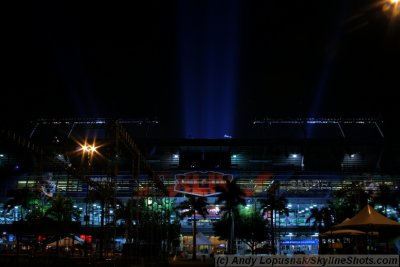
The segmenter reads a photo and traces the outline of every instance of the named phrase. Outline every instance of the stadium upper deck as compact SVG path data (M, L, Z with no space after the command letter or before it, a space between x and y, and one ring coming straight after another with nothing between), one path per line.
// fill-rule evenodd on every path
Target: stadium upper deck
M167 130L159 121L146 119L97 119L66 119L62 120L44 119L34 121L17 129L2 129L0 151L2 155L1 162L2 169L6 169L20 161L26 161L20 166L35 169L55 168L54 162L66 166L72 165L78 168L82 166L82 153L78 153L84 143L97 143L99 156L91 158L92 168L103 172L105 167L117 162L119 170L132 170L132 158L141 163L141 169L148 171L174 168L185 169L199 168L214 169L255 169L317 171L364 171L397 172L400 160L395 143L388 143L385 137L385 126L382 121L373 119L334 119L330 118L314 119L266 119L254 121L249 127L247 138L195 139L173 137L163 133Z

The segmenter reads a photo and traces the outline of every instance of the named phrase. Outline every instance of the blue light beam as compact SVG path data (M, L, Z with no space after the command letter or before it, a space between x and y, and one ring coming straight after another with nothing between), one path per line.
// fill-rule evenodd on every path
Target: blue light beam
M235 116L235 105L237 90L237 80L239 37L238 15L239 7L238 1L208 1L196 2L182 0L179 7L180 29L180 43L181 98L183 110L184 138L222 138L233 135Z

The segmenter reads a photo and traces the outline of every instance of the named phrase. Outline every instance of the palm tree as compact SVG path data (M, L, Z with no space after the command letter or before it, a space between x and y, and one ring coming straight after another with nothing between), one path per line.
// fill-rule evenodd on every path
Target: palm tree
M319 233L319 244L320 244L319 248L321 248L322 242L322 240L321 233L327 230L332 226L333 226L333 213L331 209L327 207L322 207L324 208L319 209L316 207L311 209L310 210L310 216L306 218L306 223L310 223L312 219L313 220L312 227L312 229L317 229Z
M316 229L320 231L320 232L325 230L329 228L333 225L332 214L333 216L332 211L330 208L326 207L319 209L317 207L310 209L310 216L306 219L306 223L310 223L312 219L313 220L312 227L314 229Z
M55 223L55 229L50 229L56 232L56 249L58 255L59 247L59 241L62 236L71 230L72 223L73 219L79 217L80 213L79 209L74 207L74 204L71 198L58 194L54 197L50 199L50 206L47 210L46 214L48 218L52 219Z
M32 200L37 199L37 197L30 189L26 188L21 188L23 189L12 189L7 192L7 196L8 198L4 204L4 209L8 212L12 209L16 207L20 207L20 212L19 216L21 221L25 220L25 213L29 208L30 204Z
M395 207L397 207L399 203L399 197L398 192L393 192L391 188L388 184L382 183L383 184L379 184L379 189L376 193L376 194L373 198L373 200L374 204L378 204L382 205L383 209L383 213L387 218L387 210L388 206Z
M13 222L16 226L17 255L19 255L20 249L20 244L21 232L24 227L26 216L26 212L30 207L31 203L38 197L28 188L24 188L20 189L13 189L8 191L6 195L8 198L4 204L4 209L7 212L16 207L19 207L19 212L20 222Z
M266 224L266 220L262 217L260 213L246 206L239 209L234 210L235 216L235 228L238 230L235 236L237 239L248 245L251 249L253 255L254 255L257 247L263 242L267 240L269 234L269 230ZM213 229L216 236L219 236L219 239L229 239L230 233L230 222L226 212L223 217L219 220L213 223Z
M225 182L226 182L225 186L217 185L215 189L219 194L216 203L224 203L224 207L220 210L227 212L229 220L231 225L230 230L230 237L228 240L228 247L229 253L234 253L234 242L235 238L234 223L234 214L233 210L239 206L245 204L245 198L244 200L245 195L244 191L238 186L235 180L231 180L224 178Z
M196 258L196 245L197 247L196 240L197 228L196 217L196 213L200 214L204 219L208 213L206 206L208 205L206 197L198 197L191 195L188 199L180 203L180 204L176 206L176 209L181 211L180 216L182 218L189 217L193 217L193 225L192 229L193 229L192 233L193 237L193 250L192 259L195 260Z
M371 193L366 191L362 184L355 182L350 183L352 184L346 184L340 189L332 193L333 200L327 200L328 204L334 212L335 216L335 223L341 223L344 219L353 217L363 207L368 204L371 197Z
M101 258L103 257L104 237L104 225L105 221L106 209L111 207L115 207L117 203L116 192L116 186L114 181L109 180L101 183L97 184L94 190L89 191L88 199L93 202L98 201L100 202L101 212L100 224L99 257Z
M279 184L277 183L273 183L267 192L267 196L266 199L262 199L260 200L261 204L261 208L263 212L269 211L271 215L270 219L271 239L271 243L272 253L274 254L276 253L275 242L275 222L274 218L277 212L281 214L284 213L287 217L288 215L288 210L287 205L288 201L284 195L279 194Z
M124 236L127 244L132 244L133 242L134 237L133 230L133 223L137 218L137 214L138 210L137 205L138 205L137 201L133 198L130 198L126 203L122 203L124 202L118 200L118 201L117 207L114 213L115 219L117 220L122 219L124 222ZM135 224L139 223L136 221Z
M56 221L61 223L62 222L68 222L72 221L72 219L77 211L73 206L73 202L71 198L63 196L64 195L58 194L56 196L51 199L50 203L51 205L46 212L46 215Z

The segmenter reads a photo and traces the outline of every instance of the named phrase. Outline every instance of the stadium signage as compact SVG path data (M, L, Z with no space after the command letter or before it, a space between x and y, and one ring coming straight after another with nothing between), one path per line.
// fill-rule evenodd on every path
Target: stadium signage
M319 241L317 240L282 240L281 243L281 245L318 245Z
M218 172L210 171L203 172L199 171L194 171L181 174L175 174L175 180L174 191L180 193L206 197L218 194L215 188L218 185L222 187L226 186L226 180L231 181L234 177L230 174L226 174Z

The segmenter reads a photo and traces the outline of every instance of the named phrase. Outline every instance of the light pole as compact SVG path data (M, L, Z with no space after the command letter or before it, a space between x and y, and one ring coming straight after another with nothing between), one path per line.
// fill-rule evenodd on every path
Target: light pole
M85 143L81 145L82 160L86 166L86 173L88 173L89 172L92 165L92 159L94 155L94 153L98 153L95 145L88 145L85 141ZM88 255L88 229L90 217L88 209L89 194L90 186L89 182L87 182L86 196L85 205L85 213L84 217L85 227L84 249L84 256L87 257Z
M95 153L98 153L97 148L95 145L96 144L88 145L87 143L83 143L85 144L81 145L82 156L85 161L85 158L87 163L88 169L90 168L92 164L92 160Z

